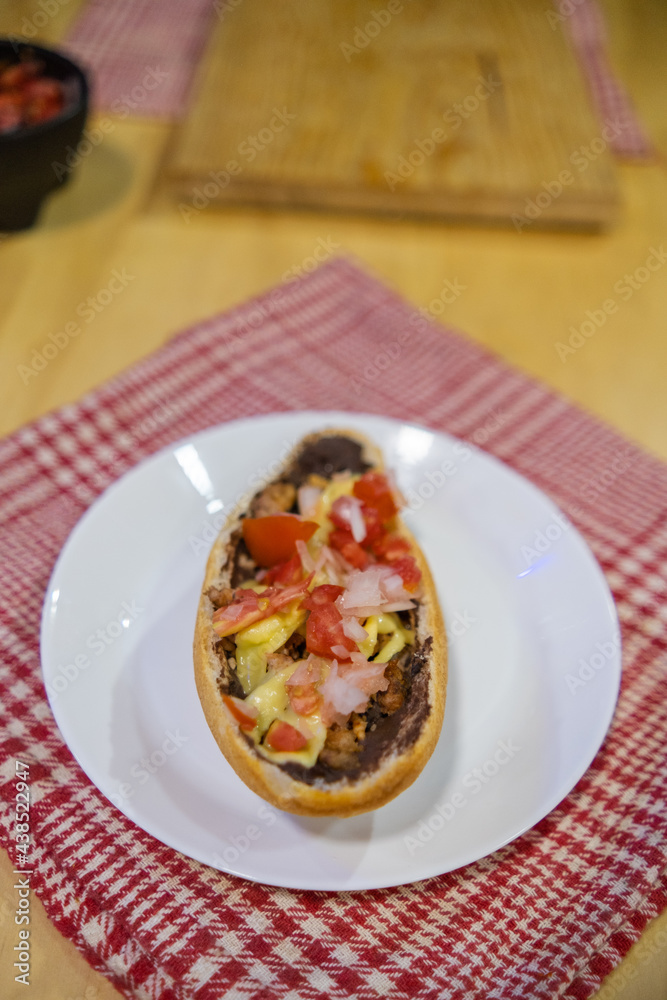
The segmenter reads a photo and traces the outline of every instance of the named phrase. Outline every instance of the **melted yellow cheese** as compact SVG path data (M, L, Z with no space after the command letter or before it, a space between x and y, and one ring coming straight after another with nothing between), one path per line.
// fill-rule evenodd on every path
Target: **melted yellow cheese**
M297 661L278 671L254 689L248 696L246 701L258 709L259 714L255 734L259 736L263 735L268 729L272 721L280 716L289 706L289 702L285 684L297 666Z
M313 735L302 750L285 752L272 751L264 745L260 745L256 748L265 758L275 763L299 763L308 768L314 765L324 745L326 739L327 729L321 721L319 715L299 716L290 709L280 716L282 720L291 724L296 728L300 728L298 724L300 718L306 722Z
M396 613L386 613L368 617L363 625L368 633L368 638L358 644L360 650L367 659L372 659L376 662L387 662L401 651L405 645L414 643L414 635L412 631L403 627ZM381 635L389 635L390 637L377 654L373 655L378 639Z
M306 716L297 715L290 706L286 686L287 681L297 666L297 661L279 670L256 688L245 700L258 709L259 714L256 728L251 732L259 752L266 758L275 763L293 762L302 764L306 767L313 766L325 742L327 729L321 721L319 711ZM312 735L303 749L298 751L278 752L258 743L275 719L286 722L300 730L300 722L306 723Z
M378 629L378 623L380 616L370 616L363 624L364 629L368 632L368 637L357 644L360 651L366 659L370 659L373 655L377 641Z
M253 735L258 751L267 759L275 763L295 762L309 768L314 765L325 743L327 730L318 711L307 716L297 715L290 706L286 683L296 668L298 663L293 663L279 670L254 689L247 699L259 712L258 723ZM374 658L375 662L387 662L407 645L414 641L414 633L403 627L397 615L393 613L370 616L363 625L369 634L367 639L358 644L361 652L368 658L373 654L379 636L388 636L388 639ZM305 748L299 751L278 752L258 743L275 719L287 722L300 730L300 722L305 722L312 734ZM259 627L251 626L250 631Z
M277 613L238 632L236 638L236 671L245 694L248 694L264 681L267 671L267 657L279 649L305 620L307 615L306 611L296 607Z
M238 589L247 589L252 590L259 594L266 590L267 586L257 581L250 579L239 584Z
M354 483L360 478L357 474L351 476L333 480L324 489L319 499L314 513L310 519L315 521L320 526L313 536L308 548L312 552L319 551L320 547L326 543L329 534L334 527L328 516L333 504L339 497L352 494Z
M374 662L386 663L400 652L406 644L405 634L405 630L399 629L392 634L390 639L382 648L374 658Z

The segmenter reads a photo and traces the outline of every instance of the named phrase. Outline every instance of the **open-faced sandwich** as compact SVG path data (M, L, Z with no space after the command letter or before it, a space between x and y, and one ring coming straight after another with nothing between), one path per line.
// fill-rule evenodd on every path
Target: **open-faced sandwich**
M259 490L246 508L233 511L210 552L197 618L194 648L196 685L208 724L225 757L249 788L281 810L315 816L348 816L380 807L413 783L433 751L442 727L447 679L446 638L434 583L422 552L398 515L401 499L376 447L356 431L328 430L307 436L296 448L274 480Z

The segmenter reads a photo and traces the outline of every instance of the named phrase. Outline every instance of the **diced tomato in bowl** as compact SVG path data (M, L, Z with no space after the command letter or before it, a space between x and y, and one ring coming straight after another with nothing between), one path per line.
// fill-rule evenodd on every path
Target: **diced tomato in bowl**
M18 41L0 38L0 231L20 231L35 223L43 199L54 189L67 183L75 166L93 148L86 142L87 151L82 153L79 147L86 120L88 104L88 87L85 74L73 61L56 51Z
M44 64L36 59L27 58L22 61L6 67L0 71L0 105L4 110L4 114L0 115L0 133L13 131L17 129L47 121L59 115L65 106L65 91L60 80L44 74ZM6 110L10 101L15 112L14 118L10 120Z

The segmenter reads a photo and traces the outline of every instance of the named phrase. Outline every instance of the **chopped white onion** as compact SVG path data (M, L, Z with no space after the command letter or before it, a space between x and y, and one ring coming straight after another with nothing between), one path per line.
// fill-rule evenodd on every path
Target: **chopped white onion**
M331 583L345 587L347 583L348 574L351 568L344 558L339 553L328 546L324 545L321 551L321 555L323 555L323 564L326 568L329 579Z
M382 564L376 564L363 571L355 570L349 574L346 591L335 601L336 605L343 615L353 615L357 617L388 610L403 610L414 606L410 595L404 588L402 578L389 566ZM377 609L369 612L368 608Z
M322 546L319 552L315 565L314 572L316 573L320 571L326 563L327 553L325 552L326 546Z
M374 694L381 690L386 690L389 685L389 679L385 677L386 663L366 660L361 653L352 653L351 662L340 664L339 669L340 675L348 682L368 695Z
M362 510L362 503L360 499L354 496L349 495L345 495L338 498L334 503L332 508L336 515L347 524L352 534L353 538L357 543L361 543L366 537L367 533L366 525Z
M361 642L368 638L368 632L359 622L356 617L347 617L343 619L343 631L346 636L356 642Z
M321 718L323 723L328 727L335 721L344 722L349 716L352 711L363 711L368 703L368 696L362 691L340 675L338 662L333 660L329 673L321 688L323 702Z
M296 540L296 548L302 564L303 569L307 573L315 572L316 564L309 552L306 543L302 539Z
M350 496L350 501L357 501L350 504L350 526L353 537L356 542L360 543L366 538L367 532L366 526L361 507L361 502L356 498Z
M299 662L295 670L285 682L286 687L303 686L313 683L318 683L321 679L322 672L325 660L310 654L308 658Z
M382 581L382 587L383 591L388 598L395 598L398 600L407 599L407 597L402 577L398 573L394 573L386 578Z
M297 492L297 499L300 514L307 518L312 517L315 513L322 491L316 487L304 485L300 487Z

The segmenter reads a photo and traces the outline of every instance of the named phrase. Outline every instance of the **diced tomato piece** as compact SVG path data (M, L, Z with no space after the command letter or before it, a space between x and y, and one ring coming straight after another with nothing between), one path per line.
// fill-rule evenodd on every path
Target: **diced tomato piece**
M58 80L44 77L39 77L27 80L22 89L22 93L25 103L24 117L26 124L34 124L48 120L56 116L62 111L64 104L64 97L62 87Z
M421 579L421 572L413 556L406 556L392 562L392 567L402 578L405 589L411 592L416 589Z
M307 621L306 630L306 647L309 653L328 658L333 658L332 646L340 646L351 652L359 651L356 643L344 633L342 617L337 607L331 603L327 603L311 611Z
M358 569L365 569L369 561L369 557L360 544L355 541L350 531L345 529L338 529L331 532L328 539L328 543L330 547L339 551L348 562L354 567Z
M311 593L302 601L301 606L306 609L313 610L325 605L334 603L335 601L344 591L344 587L331 584L326 584L315 587Z
M252 731L256 726L259 713L257 708L236 697L227 695L223 695L223 701L226 706L234 718L239 724L240 728L245 731Z
M303 573L302 563L299 556L297 555L291 559L284 562L280 563L268 570L262 579L262 582L268 585L275 584L285 585L295 584L301 580Z
M26 63L18 63L4 69L0 75L0 89L18 89L30 78L31 74Z
M30 125L37 124L51 119L57 116L62 109L62 104L44 99L36 99L30 101L25 108L24 115L25 124Z
M11 108L21 110L23 103L20 93L8 92L4 93L0 91L0 107L5 108Z
M309 715L317 709L321 703L322 699L314 683L310 683L299 685L287 685L286 688L290 704L292 708L297 714L304 715Z
M384 474L372 471L364 474L353 486L353 495L359 498L368 506L376 509L383 523L389 521L398 511L388 479Z
M63 94L62 85L58 80L47 77L40 77L28 80L22 88L24 96L28 100L40 99L57 103L62 103Z
M12 94L0 93L0 133L11 131L19 127L22 123L22 105L20 100L16 100Z
M307 740L303 733L290 724L281 720L273 720L265 737L264 742L267 746L276 751L296 751L301 749L306 746Z
M364 519L367 533L362 545L367 547L382 536L384 532L384 528L380 514L378 509L363 502L362 507L362 512Z
M5 68L0 74L0 131L8 131L24 125L32 125L53 118L61 112L64 106L64 92L61 82L53 78L39 75L43 69L43 64L36 60L25 60L19 63Z
M381 560L389 563L402 558L410 554L410 545L406 539L396 533L388 532L374 542L372 549L376 556Z
M250 554L258 565L267 568L289 560L297 554L296 545L297 540L308 541L319 527L316 522L306 521L294 514L280 514L254 518L244 518L242 522L243 537Z
M341 552L342 547L349 542L354 540L350 529L336 528L328 535L327 544L331 547Z

